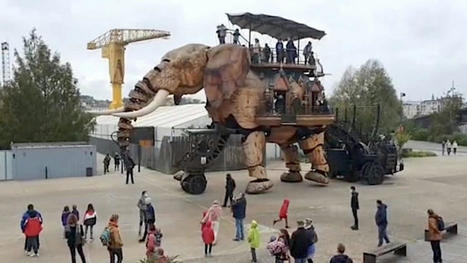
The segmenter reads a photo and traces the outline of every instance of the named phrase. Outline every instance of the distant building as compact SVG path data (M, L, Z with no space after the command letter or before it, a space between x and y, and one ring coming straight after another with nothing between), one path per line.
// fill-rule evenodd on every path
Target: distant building
M441 111L445 103L446 98L437 98L435 99L433 95L432 99L420 101L409 101L403 102L403 113L406 118L409 119L422 116L430 115L437 112Z
M419 114L420 110L420 102L414 101L407 101L403 103L403 112L404 116L408 119L411 119L415 117Z

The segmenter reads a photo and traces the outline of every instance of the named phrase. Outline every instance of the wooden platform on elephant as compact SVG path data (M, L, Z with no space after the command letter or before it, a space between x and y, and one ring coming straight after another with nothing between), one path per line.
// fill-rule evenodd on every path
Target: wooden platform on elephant
M335 122L335 115L331 114L321 115L296 115L295 121L290 121L284 122L282 116L278 115L262 116L256 116L256 123L262 126L279 126L283 125L298 126L312 126L329 125Z
M306 64L297 64L277 63L261 63L257 64L252 64L250 65L251 69L261 71L267 70L268 71L277 71L281 69L282 69L286 71L292 71L309 72L313 72L316 68L317 67L312 65ZM317 77L321 77L325 75L323 73L319 72Z

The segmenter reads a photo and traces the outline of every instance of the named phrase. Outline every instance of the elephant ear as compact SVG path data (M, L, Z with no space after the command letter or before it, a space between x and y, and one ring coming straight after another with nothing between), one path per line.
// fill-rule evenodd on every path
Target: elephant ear
M218 108L224 100L228 100L237 89L245 85L245 81L250 67L250 61L248 49L238 45L228 44L226 45L220 45L210 49L208 52L208 62L205 69L204 76L204 82L203 84L209 104L214 108Z

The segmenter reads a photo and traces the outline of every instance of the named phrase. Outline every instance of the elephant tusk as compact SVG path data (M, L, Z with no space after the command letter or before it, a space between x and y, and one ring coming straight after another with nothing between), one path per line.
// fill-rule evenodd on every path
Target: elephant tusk
M171 93L168 91L164 89L160 89L149 104L142 108L136 111L128 112L124 112L112 114L114 116L124 118L132 119L146 115L156 110L159 106L163 105L166 101L167 96Z
M111 115L115 113L117 113L124 112L124 108L123 106L116 109L107 110L101 111L89 111L90 114L98 116L103 115Z

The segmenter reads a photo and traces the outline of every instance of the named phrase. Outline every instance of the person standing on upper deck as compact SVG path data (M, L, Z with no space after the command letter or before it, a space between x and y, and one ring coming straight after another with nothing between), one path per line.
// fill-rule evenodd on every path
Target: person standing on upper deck
M277 43L276 44L276 53L277 63L283 63L284 55L284 45L281 39L278 39Z
M312 44L310 40L307 45L305 47L303 51L303 54L305 59L305 63L307 64L311 64L310 57L311 59L312 53Z
M290 63L295 64L295 59L297 55L297 49L293 42L293 41L290 37L286 45L287 56L286 63Z

